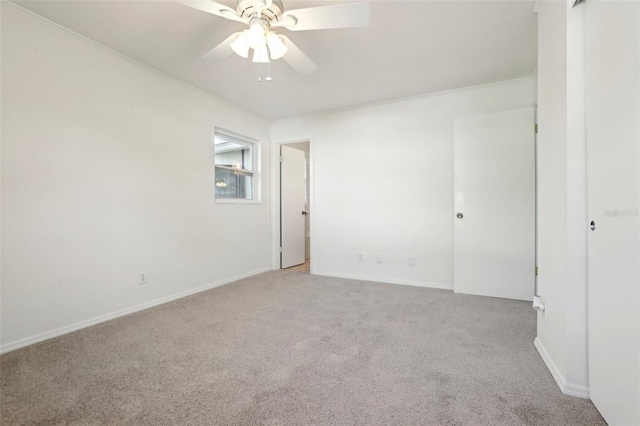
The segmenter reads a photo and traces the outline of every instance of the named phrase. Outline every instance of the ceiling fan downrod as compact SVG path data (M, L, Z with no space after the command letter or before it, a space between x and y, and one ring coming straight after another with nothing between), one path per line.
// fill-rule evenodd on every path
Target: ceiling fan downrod
M284 10L283 3L279 0L238 0L237 3L236 11L239 17L250 20L256 18L265 19L268 23L268 27L270 27L277 22L281 20Z

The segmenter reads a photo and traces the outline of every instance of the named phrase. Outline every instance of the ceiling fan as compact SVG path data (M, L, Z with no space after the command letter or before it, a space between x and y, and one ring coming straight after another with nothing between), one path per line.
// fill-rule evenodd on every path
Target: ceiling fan
M248 58L250 49L254 50L252 62L265 63L282 58L302 76L313 72L318 68L288 37L276 33L276 29L283 28L292 31L297 31L365 27L369 25L370 13L370 5L366 2L315 7L285 11L281 0L237 0L236 10L223 4L211 1L177 0L180 4L231 20L245 23L249 28L233 34L205 55L202 59L215 60L225 59L235 53L244 58Z

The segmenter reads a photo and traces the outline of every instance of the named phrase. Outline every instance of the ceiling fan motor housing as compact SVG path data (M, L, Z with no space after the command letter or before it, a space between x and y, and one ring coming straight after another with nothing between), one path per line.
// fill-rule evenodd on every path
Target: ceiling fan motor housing
M237 0L237 8L236 10L239 17L251 20L254 18L258 18L266 20L269 24L269 27L281 20L284 10L283 3L279 0ZM258 16L258 9L261 8L262 12L261 16ZM258 8L257 5L263 6Z

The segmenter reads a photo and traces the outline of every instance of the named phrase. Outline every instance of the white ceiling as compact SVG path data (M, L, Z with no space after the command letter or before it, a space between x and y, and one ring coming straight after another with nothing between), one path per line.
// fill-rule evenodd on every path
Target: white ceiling
M282 59L271 63L272 82L257 83L259 65L235 55L221 62L207 62L199 58L230 35L245 28L242 23L234 22L168 1L69 1L49 0L45 1L14 1L20 6L139 61L239 106L272 120L380 101L530 76L537 63L537 20L533 9L535 0L473 1L371 0L371 24L369 28L291 32L279 28L318 65L319 70L307 76L299 76ZM349 1L315 1L283 0L286 9L293 9L353 2ZM235 1L219 1L235 8Z

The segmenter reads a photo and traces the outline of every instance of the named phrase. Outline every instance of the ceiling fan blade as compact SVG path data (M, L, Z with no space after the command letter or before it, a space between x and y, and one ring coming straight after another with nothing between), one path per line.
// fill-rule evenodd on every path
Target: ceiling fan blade
M293 31L364 27L369 26L370 20L370 4L366 2L355 3L290 10L285 12L278 25ZM286 17L293 17L294 19Z
M284 45L288 48L288 52L284 55L283 59L295 70L302 75L310 74L318 69L317 65L312 61L289 39L286 36L280 35L283 41Z
M247 23L247 20L238 16L235 10L223 4L211 1L180 0L176 0L177 3L184 5L191 8L199 10L225 18L231 20Z
M229 37L219 44L213 49L207 53L202 57L203 60L218 61L227 58L233 54L233 51L231 47L231 44L240 33L234 33Z

